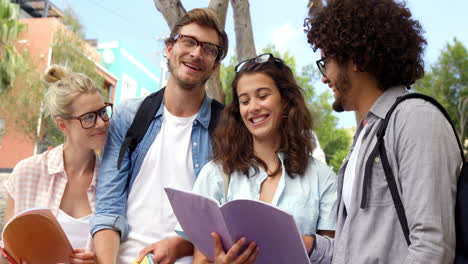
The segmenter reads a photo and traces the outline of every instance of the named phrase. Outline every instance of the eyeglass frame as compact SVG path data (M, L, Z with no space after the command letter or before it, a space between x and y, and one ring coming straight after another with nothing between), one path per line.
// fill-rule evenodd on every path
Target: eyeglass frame
M330 58L328 57L322 57L321 59L316 61L316 64L321 74L325 77L327 77L325 73L326 73L326 61Z
M176 34L173 39L174 43L178 40L182 38L188 38L193 40L196 42L196 46L192 47L195 49L199 46L201 47L201 50L206 57L207 53L203 50L204 45L212 45L217 49L217 53L215 57L213 57L214 60L218 60L221 56L222 57L223 52L222 47L210 42L199 41L196 37L188 35L180 34Z
M71 120L75 120L75 119L80 121L80 124L83 129L90 129L96 126L98 116L105 122L109 121L112 118L113 114L113 105L112 103L104 102L105 106L95 111L88 112L78 116L71 116L63 117L64 119ZM91 114L94 113L95 115L94 121L92 126L88 127L85 127L82 122L84 121L82 120L85 115ZM104 110L110 106L112 111L111 114L111 116L107 119L105 119L103 118L101 113L106 113L108 112Z
M245 60L237 64L234 69L236 73L239 73L245 65L252 63L259 63L259 64L268 62L272 60L276 63L283 65L283 61L278 58L276 58L273 54L269 53L265 53L255 57ZM267 55L269 57L265 60L261 61L258 60L261 58L265 56Z

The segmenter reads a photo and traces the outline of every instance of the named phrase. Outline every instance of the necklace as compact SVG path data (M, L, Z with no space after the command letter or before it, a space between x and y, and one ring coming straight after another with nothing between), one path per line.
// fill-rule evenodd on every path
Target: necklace
M267 172L268 177L272 177L276 175L281 172L282 167L281 163L282 162L278 160L278 165L276 169L271 173L269 173Z

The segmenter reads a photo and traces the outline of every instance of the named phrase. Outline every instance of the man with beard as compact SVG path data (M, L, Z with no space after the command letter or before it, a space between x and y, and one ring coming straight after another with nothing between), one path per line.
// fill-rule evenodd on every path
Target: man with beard
M384 263L388 264L415 263L453 263L455 247L455 228L454 213L457 178L461 161L456 137L450 125L441 112L431 103L421 99L406 100L399 104L390 117L384 138L390 169L393 173L397 191L405 212L409 234L407 241L399 220L386 178L380 156L369 160L371 153L376 145L378 129L397 97L410 93L407 88L424 75L422 55L426 42L422 35L423 31L418 21L412 19L410 11L404 3L391 0L333 0L306 21L308 41L314 50L320 49L322 58L316 63L323 76L322 81L332 89L335 98L333 109L338 112L347 111L357 111L357 116L362 117L351 149L338 173L338 212L335 239L316 235L314 249L311 256L311 263ZM370 175L367 182L365 175Z
M98 263L131 263L141 250L151 244L154 263L173 263L178 259L177 263L191 263L193 248L190 243L177 236L174 230L177 221L163 188L168 187L191 190L196 177L211 154L211 146L208 128L212 118L211 99L205 94L205 84L213 72L218 68L228 49L228 41L226 33L219 26L214 13L208 9L194 9L180 19L165 42L166 46L165 54L167 58L170 74L163 96L163 100L156 113L144 137L133 152L126 151L119 168L117 168L119 152L128 130L143 99L134 99L123 102L116 108L103 156L97 187L96 213L91 222L91 231L93 235Z

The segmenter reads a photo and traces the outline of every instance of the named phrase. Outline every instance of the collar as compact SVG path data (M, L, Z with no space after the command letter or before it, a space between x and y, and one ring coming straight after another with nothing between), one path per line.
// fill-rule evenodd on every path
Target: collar
M64 167L63 150L63 144L60 145L48 151L46 155L47 155L47 162L48 168L47 166L48 174L51 175L55 175L61 173L65 173ZM101 161L100 157L95 152L95 164L93 178L90 187L95 189L97 181L97 176Z
M212 99L205 94L202 104L198 113L196 117L196 120L203 126L207 129L208 129L211 118L211 105Z
M195 119L196 120L203 126L207 129L208 129L211 118L211 105L212 99L208 96L205 94L202 103L202 104ZM164 110L164 99L155 115L155 119L163 116Z
M366 120L370 113L382 119L384 119L388 111L394 103L397 98L398 97L404 94L408 93L408 91L405 86L396 86L386 89L384 92L374 103L370 109L368 114L366 116Z
M63 144L62 144L43 154L47 155L47 167L48 173L49 175L53 175L59 173L64 172L63 148Z

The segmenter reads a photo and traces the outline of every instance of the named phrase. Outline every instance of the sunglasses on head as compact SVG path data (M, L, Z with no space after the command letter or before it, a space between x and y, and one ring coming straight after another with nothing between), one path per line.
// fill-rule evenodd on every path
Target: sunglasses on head
M279 59L275 57L270 53L265 53L253 58L245 60L241 62L235 66L235 71L236 73L240 72L243 68L245 66L251 63L265 63L271 61L273 61L278 64L283 65L283 62Z

